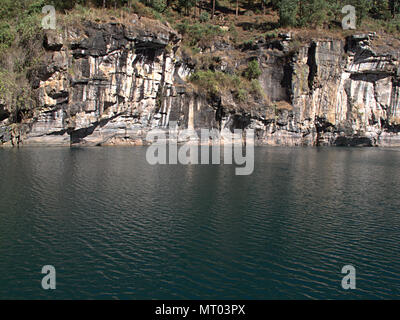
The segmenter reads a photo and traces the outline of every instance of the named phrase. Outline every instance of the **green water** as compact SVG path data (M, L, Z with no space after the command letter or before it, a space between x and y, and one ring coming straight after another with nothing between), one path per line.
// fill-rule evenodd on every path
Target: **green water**
M400 298L400 150L376 149L256 148L254 172L251 176L235 176L235 167L230 165L149 165L145 160L146 147L80 148L28 148L0 150L0 298L59 299L290 299L327 298L331 299ZM357 290L346 291L341 288L342 266L353 264L357 271ZM53 265L57 271L57 290L41 289L42 265Z

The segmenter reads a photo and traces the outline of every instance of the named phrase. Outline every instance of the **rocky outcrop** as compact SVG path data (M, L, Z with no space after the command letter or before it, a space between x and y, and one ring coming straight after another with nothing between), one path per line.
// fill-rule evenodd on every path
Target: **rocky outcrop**
M3 145L70 145L143 144L148 131L154 128L167 128L172 125L180 129L213 128L217 130L241 128L252 128L256 130L257 143L275 145L396 146L400 146L400 69L398 52L382 52L373 45L375 34L351 36L343 40L318 40L296 43L291 36L284 35L281 39L260 41L249 48L241 48L241 55L237 54L239 49L225 43L216 43L209 51L217 53L219 62L216 67L229 73L257 58L262 71L259 81L269 102L238 102L226 95L208 96L197 93L189 87L187 79L194 68L193 63L180 54L180 36L170 26L142 17L133 16L131 23L124 25L115 23L99 24L88 22L82 28L68 27L62 34L49 32L44 37L43 46L46 51L43 64L31 74L31 83L37 97L38 107L18 123L12 123L7 110L0 100L0 140Z
M280 61L276 61L276 53L272 53L267 50L262 79L265 89L275 101L282 100L289 103L288 107L279 109L279 103L276 104L276 118L264 120L256 126L262 133L261 141L268 144L303 145L371 146L400 146L399 127L400 90L399 85L399 52L376 53L370 44L376 35L368 34L349 37L345 40L336 40L312 41L290 53L290 45L280 40Z

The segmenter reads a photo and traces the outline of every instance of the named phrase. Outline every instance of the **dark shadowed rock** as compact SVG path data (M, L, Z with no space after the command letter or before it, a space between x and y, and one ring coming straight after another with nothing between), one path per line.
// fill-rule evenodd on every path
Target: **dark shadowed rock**
M44 46L47 50L60 51L63 46L63 39L61 35L57 31L49 30L47 31L46 32L44 38Z

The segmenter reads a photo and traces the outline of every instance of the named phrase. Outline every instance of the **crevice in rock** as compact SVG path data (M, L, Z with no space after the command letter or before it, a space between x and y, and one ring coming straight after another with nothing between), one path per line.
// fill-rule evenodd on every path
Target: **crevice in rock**
M287 101L292 104L293 88L293 76L294 72L293 57L289 56L287 61L286 62L283 66L284 71L283 73L283 77L281 82L281 86L286 89Z
M313 92L315 78L317 74L318 68L316 60L316 50L317 46L315 42L312 42L308 50L308 57L307 64L309 67L308 81L308 85L310 92Z

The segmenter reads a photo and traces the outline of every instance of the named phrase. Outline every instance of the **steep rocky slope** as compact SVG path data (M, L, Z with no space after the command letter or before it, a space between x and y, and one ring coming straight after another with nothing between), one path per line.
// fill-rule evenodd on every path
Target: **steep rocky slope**
M342 40L327 40L293 41L290 34L284 34L278 39L260 41L240 50L225 42L216 42L208 52L219 56L216 68L229 73L256 58L262 71L259 81L269 101L237 103L230 95L222 94L212 97L197 93L188 84L188 77L196 66L180 51L181 37L171 27L143 17L134 16L131 25L113 23L105 24L86 23L84 28L68 27L62 32L47 32L43 44L46 51L42 65L31 76L31 82L37 96L38 106L29 117L22 118L19 123L11 123L6 106L0 104L0 140L3 145L76 145L143 144L148 131L154 128L168 128L169 124L177 125L178 129L225 128L252 128L256 130L257 143L273 145L325 145L400 146L400 67L398 50L376 44L375 34L351 36Z

